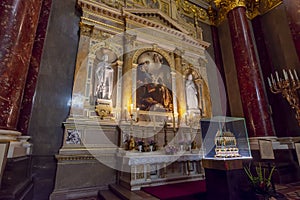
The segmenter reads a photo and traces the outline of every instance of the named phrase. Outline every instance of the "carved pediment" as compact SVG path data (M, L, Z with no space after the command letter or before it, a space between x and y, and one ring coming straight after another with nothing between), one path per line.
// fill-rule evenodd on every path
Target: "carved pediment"
M125 11L135 15L151 21L176 30L186 34L188 34L190 33L174 20L164 13L158 9L151 9L147 8L149 9L124 9Z

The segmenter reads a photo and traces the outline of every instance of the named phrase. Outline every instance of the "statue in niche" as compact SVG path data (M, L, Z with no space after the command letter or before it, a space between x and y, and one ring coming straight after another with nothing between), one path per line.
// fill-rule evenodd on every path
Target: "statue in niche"
M96 68L96 79L95 81L96 85L95 96L100 99L111 99L112 90L113 82L113 70L110 63L108 62L108 58L109 58L107 54L104 54L102 58L102 59L101 63L100 61Z
M137 68L137 106L140 110L153 111L166 111L168 112L173 110L173 104L171 88L171 78L170 67L166 63L165 59L159 53L152 51L143 53L139 58L138 61L139 64Z
M185 86L186 92L186 96L187 106L188 110L192 110L199 109L198 104L198 97L197 99L198 94L196 86L193 80L193 78L192 74L189 74L187 79L186 82Z

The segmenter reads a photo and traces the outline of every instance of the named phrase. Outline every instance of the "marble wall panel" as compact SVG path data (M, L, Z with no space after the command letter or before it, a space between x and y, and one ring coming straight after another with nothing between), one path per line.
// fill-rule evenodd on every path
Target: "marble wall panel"
M48 199L54 187L56 166L55 153L56 155L62 145L63 135L63 123L69 114L76 57L78 42L79 20L80 16L76 9L76 0L60 1L62 0L52 0L50 15L47 31L44 43L36 89L34 95L31 117L29 121L28 135L32 136L34 164L32 170L35 180L36 189L34 191L34 200ZM44 189L38 187L42 185Z
M220 46L222 54L224 70L226 80L223 80L227 87L227 91L230 110L231 116L238 117L242 117L244 116L242 108L241 98L240 95L238 82L237 78L237 74L235 66L234 56L233 55L232 44L228 25L228 21L224 21L218 28L220 42Z
M300 61L300 1L290 0L284 0L283 2L286 9L287 16L288 20L288 22L291 32L295 47L297 52L298 58Z
M285 9L284 5L280 5L260 18L262 26L262 32L264 36L267 51L270 57L272 68L273 73L277 70L282 77L282 69L291 69L295 68L299 72L298 68L300 65L289 27ZM271 94L268 101L270 101L276 134L279 137L295 136L299 136L300 127L298 125L294 112L291 108L286 100L279 94ZM262 65L263 70L267 66ZM265 76L270 76L270 74L265 74Z

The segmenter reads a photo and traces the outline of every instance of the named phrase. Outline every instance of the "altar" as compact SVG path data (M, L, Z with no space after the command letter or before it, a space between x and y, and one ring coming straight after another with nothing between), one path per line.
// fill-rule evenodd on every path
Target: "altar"
M209 60L205 51L210 45L202 39L202 29L198 23L191 24L173 18L170 13L179 12L174 1L157 1L157 7L144 8L141 1L135 1L129 0L125 6L122 2L113 6L110 1L78 0L78 6L81 10L82 16L79 26L80 34L70 114L64 123L65 132L63 144L57 156L58 162L55 188L51 199L65 198L69 191L73 191L73 195L77 192L79 196L83 196L78 188L84 187L79 183L84 183L85 193L107 188L109 184L116 182L132 190L138 190L142 187L197 180L201 180L205 178L201 162L203 156L200 123L201 118L212 117L212 105L208 83L208 74L207 69ZM71 171L80 171L80 173L71 176L73 182L67 182L62 176ZM89 175L92 169L95 176ZM103 179L104 175L111 178ZM163 4L166 9L161 10Z
M144 153L126 152L118 154L119 162L122 163L123 168L120 172L119 177L119 183L127 188L131 190L138 190L142 187L154 186L159 185L174 183L184 182L189 181L202 180L205 178L204 171L202 166L201 161L203 157L203 153L199 149L196 153L184 152L179 152L172 155L168 155L161 151L155 152Z

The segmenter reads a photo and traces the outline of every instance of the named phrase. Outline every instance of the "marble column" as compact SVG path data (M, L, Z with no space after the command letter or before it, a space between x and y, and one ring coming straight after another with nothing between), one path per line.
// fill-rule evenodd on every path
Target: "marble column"
M37 29L31 57L30 62L26 83L20 114L17 129L23 133L23 134L27 134L28 125L31 113L33 101L33 97L34 95L37 82L37 79L40 66L43 49L47 29L48 21L50 15L50 11L52 2L52 0L43 0Z
M38 0L2 0L0 3L0 11L1 22L0 41L1 45L0 52L0 83L1 87L0 94L0 128L7 129L16 130L19 116L24 89L34 42L42 1Z
M133 94L133 88L132 71L133 65L132 56L133 58L132 52L132 48L133 42L136 38L136 36L133 36L125 32L123 36L123 46L124 50L123 59L122 80L122 108L123 112L122 117L124 119L128 117L124 115L128 115L128 111L130 111L130 105L134 103L132 97L135 93Z
M291 32L295 46L297 53L299 61L300 61L300 1L294 0L283 0L284 5L286 9L288 22Z
M244 115L246 122L248 133L250 137L254 137L275 136L271 120L267 99L264 90L263 82L260 74L258 62L255 51L254 43L252 39L250 29L246 15L246 8L243 6L238 6L230 10L227 14L231 37L233 45L233 50L237 72L240 92Z
M176 86L177 84L176 90L176 94L182 94L184 90L185 92L184 84L185 80L184 79L182 63L182 57L183 51L179 49L176 48L174 51L175 68L176 74ZM183 117L184 113L186 113L186 104L185 95L176 95L176 101L180 103L176 106L178 106L178 110L180 117Z

